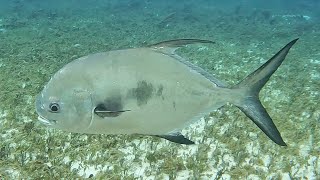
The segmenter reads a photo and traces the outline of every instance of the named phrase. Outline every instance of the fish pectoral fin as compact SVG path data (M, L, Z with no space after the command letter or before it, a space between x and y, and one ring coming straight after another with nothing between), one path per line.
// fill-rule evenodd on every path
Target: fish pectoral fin
M192 144L196 144L195 143L182 135L183 134L178 133L177 134L171 135L156 135L154 136L159 137L170 141L175 143L188 145Z
M179 48L190 44L203 43L210 43L212 44L216 42L214 42L209 40L193 39L177 39L173 40L169 40L156 43L148 46L149 47L157 50L165 54L174 54L175 50Z
M120 115L121 113L130 111L132 110L125 110L111 111L107 111L109 110L104 111L94 110L94 113L99 116L103 118L108 117L116 117Z
M130 111L132 110L114 110L116 109L111 110L107 108L104 104L98 104L100 105L96 106L94 110L93 110L95 114L101 117L101 118L110 117L116 117L120 115L121 113Z

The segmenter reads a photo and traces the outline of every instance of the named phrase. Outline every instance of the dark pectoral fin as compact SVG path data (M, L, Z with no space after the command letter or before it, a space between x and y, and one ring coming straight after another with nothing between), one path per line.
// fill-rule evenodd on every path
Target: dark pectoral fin
M154 135L157 137L163 138L172 142L174 142L180 144L187 144L185 145L195 144L194 142L186 138L182 135L180 134L177 134L173 135Z
M100 104L94 109L94 113L99 116L103 118L108 117L116 117L120 115L121 113L126 112L131 110L119 110L111 109L107 108L104 104Z

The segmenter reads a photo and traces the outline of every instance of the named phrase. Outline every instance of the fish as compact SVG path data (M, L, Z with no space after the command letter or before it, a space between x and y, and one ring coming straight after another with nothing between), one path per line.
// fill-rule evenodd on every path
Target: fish
M270 116L259 100L259 92L282 63L293 45L298 39L292 40L266 62L246 77L236 85L231 86L218 79L200 67L193 64L185 58L177 54L176 50L187 45L198 43L211 44L215 42L209 40L193 39L177 39L156 43L145 47L122 49L92 54L74 60L67 64L55 73L36 97L35 104L38 120L49 127L58 129L68 132L90 134L118 134L143 135L161 138L180 144L194 144L196 143L180 133L182 129L197 121L207 114L223 106L227 103L232 103L237 107L263 131L272 141L281 146L287 146Z

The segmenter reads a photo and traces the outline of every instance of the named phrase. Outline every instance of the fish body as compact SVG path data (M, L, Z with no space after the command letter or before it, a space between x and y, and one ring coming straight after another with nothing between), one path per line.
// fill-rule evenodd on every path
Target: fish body
M180 46L192 43L212 43L211 41L187 39L161 42L144 48L137 48L118 50L88 55L73 61L66 65L55 74L37 97L36 108L39 115L39 120L49 126L70 132L94 134L139 134L159 136L172 141L185 144L194 143L181 135L179 131L204 115L230 102L236 105L266 133L272 140L281 145L285 145L278 131L258 99L258 93L264 84L281 63L295 41L288 45L272 58L281 60L269 60L266 68L262 66L242 82L231 88L203 70L173 52ZM259 86L261 78L265 82Z

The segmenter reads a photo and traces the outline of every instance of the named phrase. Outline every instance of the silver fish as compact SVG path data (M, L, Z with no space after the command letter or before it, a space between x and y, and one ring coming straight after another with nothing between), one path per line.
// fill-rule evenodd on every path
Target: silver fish
M272 75L282 63L290 49L298 39L291 41L269 60L239 83L231 88L202 69L192 64L175 53L176 49L187 44L200 43L213 43L212 41L193 39L179 39L159 43L146 47L111 51L89 55L75 60L66 65L55 74L37 97L36 102L36 110L39 115L38 119L48 126L70 132L94 134L140 134L160 137L180 144L193 144L194 142L179 134L181 130L201 117L229 102L234 104L244 112L271 140L282 146L287 146L272 120L259 100L259 92Z

